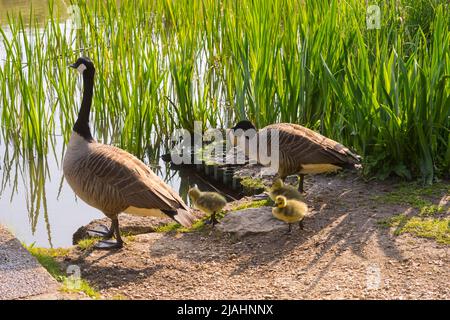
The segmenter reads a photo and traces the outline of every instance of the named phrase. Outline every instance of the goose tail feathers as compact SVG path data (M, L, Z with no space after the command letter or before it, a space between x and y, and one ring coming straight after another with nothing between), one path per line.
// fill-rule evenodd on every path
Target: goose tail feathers
M194 222L195 219L191 212L185 209L179 208L181 209L173 210L162 210L165 214L174 220L179 223L184 227L188 228L191 227Z

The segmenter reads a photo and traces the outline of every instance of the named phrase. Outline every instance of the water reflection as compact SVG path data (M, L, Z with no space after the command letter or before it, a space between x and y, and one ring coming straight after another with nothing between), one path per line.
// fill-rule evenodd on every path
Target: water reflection
M68 15L67 11L69 6L62 0L45 1L41 0L0 0L0 24L5 24L8 20L8 15L14 15L16 16L20 13L22 16L25 26L30 20L30 13L33 12L33 18L39 23L44 23L50 14L50 9L49 2L53 4L53 11L58 14L61 18L66 18Z

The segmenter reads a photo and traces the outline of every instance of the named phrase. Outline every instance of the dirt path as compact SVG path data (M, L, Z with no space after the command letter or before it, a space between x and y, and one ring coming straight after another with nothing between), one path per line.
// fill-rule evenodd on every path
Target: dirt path
M395 237L390 229L378 227L377 221L398 213L414 214L414 210L405 205L390 204L372 200L374 195L384 194L392 189L392 183L364 182L355 175L307 177L307 203L313 210L313 215L305 220L305 231L299 231L295 228L290 236L280 232L251 236L239 240L215 230L206 230L190 233L150 233L138 235L120 251L113 252L91 251L76 251L63 263L80 265L83 276L106 298L159 299L317 299L358 298L405 299L450 299L450 245L437 244L434 240L419 238L405 233ZM432 197L435 202L443 201L447 195L438 194ZM448 206L444 215L449 215Z

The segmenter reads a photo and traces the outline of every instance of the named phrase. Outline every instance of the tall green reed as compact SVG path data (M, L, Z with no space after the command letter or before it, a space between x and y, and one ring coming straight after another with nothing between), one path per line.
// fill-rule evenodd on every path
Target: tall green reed
M82 29L72 29L50 2L48 20L42 23L13 16L0 29L0 38L4 45L6 57L0 72L0 87L2 108L3 140L14 139L24 148L30 148L41 154L46 154L56 132L61 131L67 142L80 100L81 81L65 67L81 54L91 56L97 68L93 108L93 127L99 140L120 145L141 157L150 149L157 136L169 136L177 126L193 130L193 120L201 121L204 127L224 126L247 117L260 127L279 121L300 123L344 143L363 155L366 174L383 178L392 174L407 178L420 177L426 182L431 182L435 176L445 176L450 170L449 124L450 106L449 12L447 3L437 1L425 27L409 28L405 7L410 1L389 1L381 4L381 29L367 30L365 2L355 0L343 1L245 0L173 0L155 1L131 0L118 2L110 0L98 1L72 1L80 8Z

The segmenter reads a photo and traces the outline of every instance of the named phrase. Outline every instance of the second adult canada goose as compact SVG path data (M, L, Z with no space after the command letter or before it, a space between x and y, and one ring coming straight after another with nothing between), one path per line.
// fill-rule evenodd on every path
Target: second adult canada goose
M201 210L210 215L210 222L213 226L219 222L216 218L216 213L220 212L227 202L225 198L221 195L215 192L202 192L196 186L189 189L188 193L195 207Z
M151 216L170 217L186 227L192 226L193 218L189 208L175 192L168 186L141 161L130 153L116 147L96 142L92 136L89 126L89 117L92 101L95 69L93 64L88 58L82 57L69 67L77 69L82 75L84 85L82 103L73 130L64 159L63 168L65 178L77 196L87 203L103 212L112 222L109 232L105 233L105 238L110 239L114 234L116 241L102 241L97 244L97 248L105 249L120 248L124 245L120 235L118 215L122 212L140 216Z
M360 165L361 157L351 151L345 146L314 131L297 124L285 123L279 123L266 126L257 132L258 143L261 137L267 137L267 149L270 157L272 139L271 134L276 131L278 134L279 157L278 176L283 180L289 175L297 174L300 176L299 187L300 192L304 191L303 184L304 174L313 174L329 172L334 172L343 168L355 168ZM249 130L256 130L254 126L250 121L245 120L240 122L231 129L233 134L239 129L245 132ZM245 138L250 139L250 135Z

